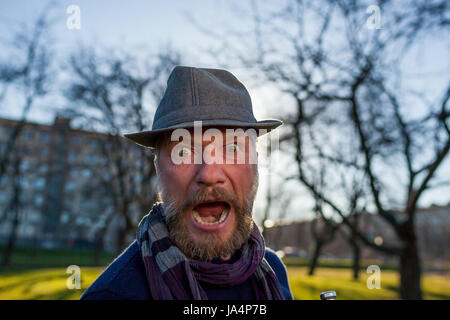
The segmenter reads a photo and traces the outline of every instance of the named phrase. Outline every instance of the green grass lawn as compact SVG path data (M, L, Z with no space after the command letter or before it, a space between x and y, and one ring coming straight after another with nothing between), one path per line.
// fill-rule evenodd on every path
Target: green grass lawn
M98 276L104 268L93 266L93 251L86 249L54 249L16 248L11 260L11 267L0 268L0 299L78 299L84 291ZM398 274L395 270L395 265L384 264L376 261L364 261L359 281L351 280L351 261L347 260L319 261L320 268L318 268L314 276L307 275L309 261L305 259L286 257L282 260L288 265L289 282L295 299L319 299L319 293L328 290L336 290L338 299L398 299ZM424 275L421 281L425 299L450 299L450 277L441 275ZM365 274L365 266L371 263L381 265L381 289L369 290L366 285L366 281L369 274ZM70 275L65 272L68 265L79 265L81 269L81 289L68 290L67 285L67 280ZM105 252L102 257L101 265L108 265L114 258L114 254ZM4 249L0 247L0 257Z
M100 267L81 267L81 289L75 289L69 290L67 287L67 279L71 275L66 273L66 268L60 268L38 269L31 270L23 269L15 270L10 268L6 269L0 269L0 300L17 300L37 300L41 299L48 300L60 300L79 299L82 293L98 276L104 268Z
M346 300L352 300L356 299L369 300L374 299L378 300L387 299L398 299L398 292L399 276L397 272L390 270L381 270L381 289L368 289L366 284L367 278L371 275L361 271L359 280L355 281L351 278L352 272L350 269L336 268L318 268L314 276L307 276L307 267L288 267L289 281L291 289L295 299L319 299L319 294L324 291L333 290L337 292L337 299ZM450 299L450 277L441 275L424 275L422 279L423 298L427 299Z
M339 268L318 268L315 276L306 276L307 268L303 267L288 267L289 278L291 289L296 299L318 299L320 292L328 290L335 290L339 299L398 299L398 276L396 272L390 270L382 271L381 276L381 289L367 290L366 283L368 274L361 272L361 278L358 282L351 280L351 270ZM103 267L81 267L81 289L67 290L67 281L68 275L65 268L31 269L20 269L14 268L0 269L0 299L78 299L82 293L95 279L102 271ZM450 299L450 277L439 275L425 275L422 282L425 299Z

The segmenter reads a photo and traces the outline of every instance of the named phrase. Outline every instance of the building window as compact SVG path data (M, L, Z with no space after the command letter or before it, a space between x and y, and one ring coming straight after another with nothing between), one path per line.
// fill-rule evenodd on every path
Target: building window
M29 189L30 185L30 180L26 177L22 177L21 182L20 180L21 184L21 187L26 190Z
M77 156L76 152L72 151L69 153L69 161L71 162L75 162L77 158Z
M97 155L90 154L86 154L84 159L86 164L93 164L97 163L98 158Z
M70 177L73 178L77 178L79 173L79 170L78 170L74 168L70 170Z
M80 143L80 138L76 136L71 138L71 143L75 145L81 144Z
M91 143L92 148L96 150L98 150L100 147L100 142L96 140L92 140Z
M66 212L65 212L61 215L60 220L60 221L63 225L64 224L68 223L70 219L70 215Z
M42 220L41 215L42 214L38 211L31 211L29 215L29 221L32 223L37 223L41 221Z
M48 170L48 165L44 164L43 164L39 167L38 172L41 174L46 174Z
M50 138L50 134L47 132L43 132L40 134L40 138L41 142L47 143L48 141L49 143Z
M46 148L44 147L41 152L41 156L44 158L48 156L49 153L48 148Z
M92 175L92 170L88 169L84 169L82 172L83 177L88 178L92 177L93 173Z
M70 192L74 190L75 190L75 183L71 181L69 181L68 183L67 181L66 187L66 191Z
M45 179L41 177L34 180L34 187L39 190L42 190L44 187L45 183Z
M29 170L30 166L30 162L26 160L23 160L20 165L20 171L23 172L27 172L25 171Z
M43 198L42 195L39 194L35 196L34 201L37 206L41 206L43 202Z
M25 132L24 130L22 134L23 138L24 138L28 140L32 138L32 132L29 130L25 130Z

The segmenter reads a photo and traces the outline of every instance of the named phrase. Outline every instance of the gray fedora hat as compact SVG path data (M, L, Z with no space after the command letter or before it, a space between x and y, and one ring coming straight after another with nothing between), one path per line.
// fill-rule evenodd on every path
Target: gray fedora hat
M257 121L253 114L251 98L245 87L236 77L226 70L198 68L182 66L176 66L171 73L167 82L167 87L163 97L155 113L152 130L128 134L124 136L140 145L151 148L155 147L156 138L162 133L181 128L194 128L194 121L202 121L202 126L233 127L267 129L267 132L281 125L281 121L272 119L268 120Z

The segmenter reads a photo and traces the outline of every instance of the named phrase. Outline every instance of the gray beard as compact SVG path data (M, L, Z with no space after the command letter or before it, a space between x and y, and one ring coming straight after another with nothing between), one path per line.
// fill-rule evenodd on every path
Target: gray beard
M240 203L233 194L220 187L202 189L194 195L179 205L167 192L160 180L158 182L160 189L159 196L165 211L166 219L167 224L171 241L190 259L204 261L210 261L217 257L225 257L230 255L242 247L245 242L247 241L254 226L252 215L253 204L256 194L258 186L258 176L256 173L256 177L251 189L243 203ZM223 242L221 238L215 233L205 233L200 237L194 238L187 225L189 221L189 213L186 208L204 201L210 194L219 200L226 201L232 205L236 218L234 229L231 238Z

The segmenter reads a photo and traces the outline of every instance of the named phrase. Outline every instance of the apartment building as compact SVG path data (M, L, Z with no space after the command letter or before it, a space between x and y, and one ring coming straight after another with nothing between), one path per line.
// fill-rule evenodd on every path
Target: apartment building
M71 127L70 119L56 117L50 125L29 122L25 123L15 144L13 158L20 162L20 221L17 231L17 242L24 245L55 246L77 245L92 246L96 231L108 223L105 245L109 248L114 248L115 229L121 227L120 215L115 215L112 211L114 206L110 188L114 183L112 176L114 172L106 155L112 150L111 136L96 132L75 129ZM12 166L0 181L0 243L4 243L11 233L13 214L9 207L13 194L12 181ZM9 119L0 119L0 135L1 155L5 152L7 143L18 121ZM140 148L118 136L126 147L128 156L125 162L134 162L133 156L143 152ZM130 207L133 211L137 222L145 212L139 212L135 205ZM140 179L140 172L128 172L136 179Z

